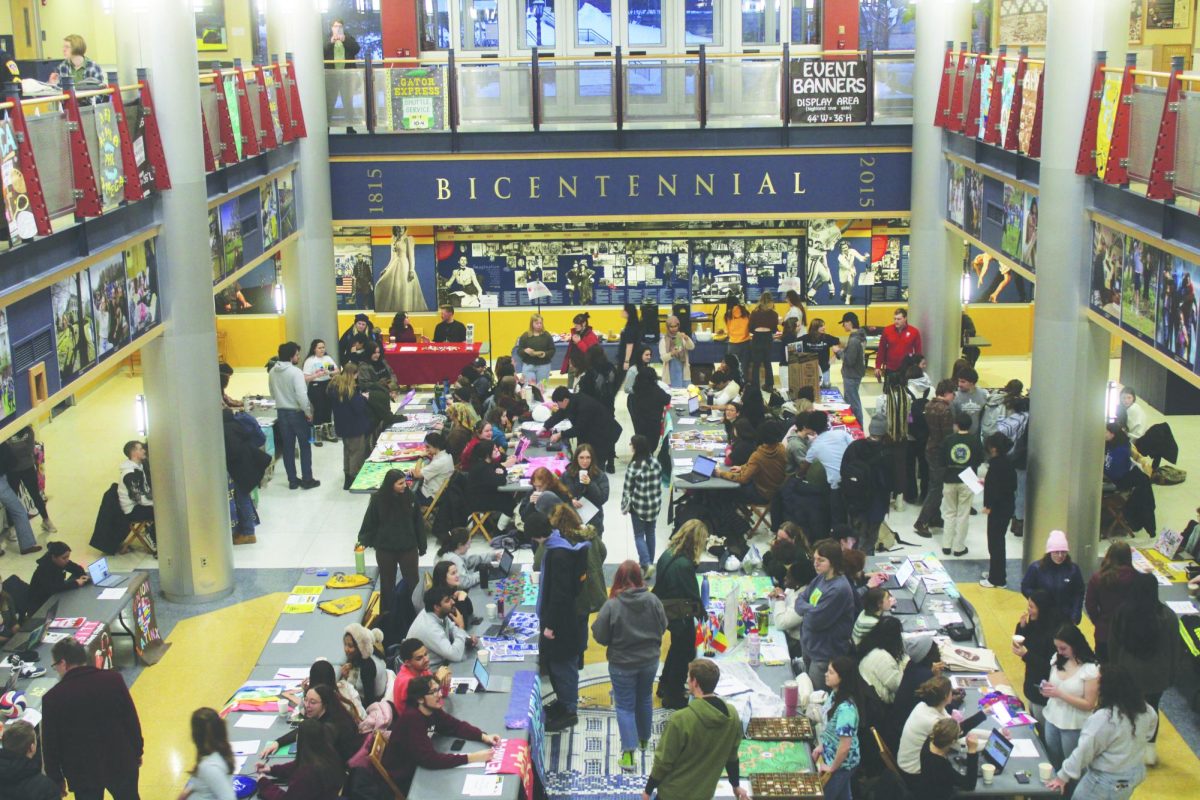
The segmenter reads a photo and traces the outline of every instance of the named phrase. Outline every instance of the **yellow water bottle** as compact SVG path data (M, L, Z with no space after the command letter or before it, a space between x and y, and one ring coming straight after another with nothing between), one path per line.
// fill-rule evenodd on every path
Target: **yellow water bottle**
M362 544L357 544L354 549L355 568L358 575L365 575L365 548Z

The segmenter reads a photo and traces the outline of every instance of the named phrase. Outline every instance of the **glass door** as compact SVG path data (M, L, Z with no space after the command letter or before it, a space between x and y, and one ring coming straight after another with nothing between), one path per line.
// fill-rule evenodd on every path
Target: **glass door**
M669 27L670 17L675 16L666 6L665 0L562 0L569 11L569 42L567 48L572 55L611 54L619 44L627 55L644 55L652 51L669 52L672 45Z

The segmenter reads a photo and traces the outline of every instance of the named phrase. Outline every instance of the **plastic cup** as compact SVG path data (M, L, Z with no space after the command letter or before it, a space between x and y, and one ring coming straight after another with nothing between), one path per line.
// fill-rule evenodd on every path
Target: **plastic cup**
M988 763L990 764L984 764L980 767L982 775L984 785L991 785L994 781L996 770L995 765Z
M1026 637L1022 635L1016 634L1012 636L1012 642L1016 645L1022 645Z
M1039 777L1043 782L1051 780L1053 777L1054 771L1051 763L1045 762L1041 762L1038 766L1038 771Z
M480 662L483 666L487 666L490 661L490 651L486 649L481 649L477 651L477 657Z
M495 620L497 616L497 605L494 603L486 603L486 611L487 619L491 620Z

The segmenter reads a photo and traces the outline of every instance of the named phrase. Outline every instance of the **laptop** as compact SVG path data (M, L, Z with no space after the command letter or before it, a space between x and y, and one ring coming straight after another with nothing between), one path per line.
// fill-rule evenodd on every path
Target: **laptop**
M24 643L20 645L14 645L11 649L17 652L22 661L29 662L36 662L38 658L37 648L41 643L44 635L51 622L57 618L59 604L56 600L48 608L44 616L37 626L33 628Z
M487 669L478 658L476 658L473 669L473 674L479 683L480 688L486 692L511 692L512 688L512 678L507 676L499 676L490 674Z
M927 592L924 580L917 578L915 590L914 588L912 598L896 598L895 604L891 611L892 615L913 615L920 614Z
M499 563L496 567L488 567L491 573L492 579L502 579L508 577L511 573L514 557L513 551L504 549L500 558Z
M511 608L505 615L501 622L491 626L482 634L484 637L493 638L501 637L508 628L512 616L517 609Z
M399 404L399 409L405 408L415 397L416 393L416 389L410 389L404 397Z
M687 408L689 416L694 417L698 415L700 411L700 401L699 397L693 395L688 398L688 403Z
M106 557L102 557L88 565L88 572L92 583L96 586L107 588L119 586L127 581L127 577L114 575L109 572Z
M892 590L905 588L909 580L915 572L915 569L910 558L905 558L894 573L889 573L886 580L878 587L885 589Z
M514 456L516 463L521 463L524 456L525 452L530 445L530 439L523 437L521 437L518 442L515 449Z
M717 465L716 461L705 456L697 456L694 460L693 468L691 472L683 475L677 476L677 479L689 483L698 483L710 479L714 474Z
M984 760L994 765L997 773L1002 773L1013 751L1014 744L997 729L993 729L985 746L982 751Z

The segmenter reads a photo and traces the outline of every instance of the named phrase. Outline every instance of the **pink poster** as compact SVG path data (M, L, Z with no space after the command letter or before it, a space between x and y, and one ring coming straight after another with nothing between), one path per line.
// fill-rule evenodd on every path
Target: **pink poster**
M530 747L528 742L520 739L503 739L498 747L494 749L493 758L486 763L485 774L514 774L520 776L524 792L523 796L526 800L530 800L534 797L533 790L533 773Z

